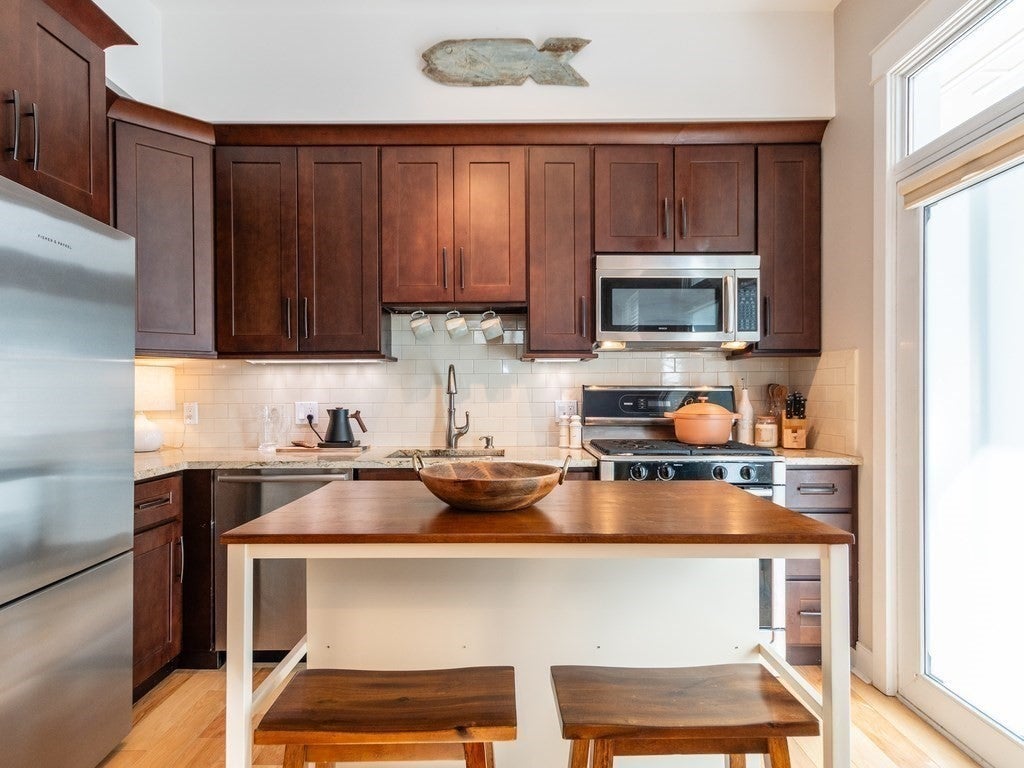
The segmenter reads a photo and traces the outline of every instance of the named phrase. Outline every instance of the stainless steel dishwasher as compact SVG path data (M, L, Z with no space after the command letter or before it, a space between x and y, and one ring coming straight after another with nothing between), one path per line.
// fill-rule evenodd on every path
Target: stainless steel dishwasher
M226 547L218 542L222 533L283 506L322 487L328 482L353 480L352 471L347 469L268 469L218 470L214 472L215 600L215 642L217 651L226 651L226 611L227 559ZM305 633L306 615L305 560L257 560L254 564L254 650L272 656L292 649Z

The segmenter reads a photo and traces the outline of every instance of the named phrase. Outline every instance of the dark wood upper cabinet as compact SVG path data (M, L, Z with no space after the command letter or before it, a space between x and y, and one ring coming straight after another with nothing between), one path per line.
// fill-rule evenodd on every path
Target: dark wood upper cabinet
M689 145L676 147L642 146L604 146L596 148L594 195L595 250L599 252L688 252L692 253L753 252L755 244L755 148L747 145Z
M320 353L384 357L390 353L390 327L380 307L378 260L378 161L375 147L228 147L216 149L216 207L217 349L220 354Z
M216 331L218 353L261 353L292 352L298 349L297 221L296 148L266 147L218 147L215 152L215 189L217 314Z
M761 286L763 305L762 337L755 351L774 353L818 353L821 346L821 180L819 145L768 145L758 147L758 252L761 257Z
M432 303L452 300L454 287L453 262L454 242L453 155L451 147L385 147L381 155L381 290L383 303Z
M0 164L0 171L22 184L105 222L110 219L104 47L134 42L91 2L43 2L39 0L19 0L5 4L0 20L7 28L0 38L0 51L4 64L0 76L3 116L4 163Z
M746 145L693 145L675 147L675 250L679 252L702 253L753 253L756 245L755 195L755 147Z
M378 203L378 168L377 149L373 147L298 148L298 201L299 349L313 351L376 351L381 349L381 314L379 294Z
M530 147L528 180L529 196L528 254L529 284L525 359L565 355L592 357L593 331L591 205L591 153L589 147L554 146L550 147Z
M411 305L444 303L521 304L526 300L525 150L521 147L465 147L384 147L381 158L381 265L382 299L385 304Z
M596 147L594 157L594 249L599 252L671 252L674 247L672 223L673 175L673 149L667 146L626 145Z
M112 122L115 163L114 226L136 238L136 354L212 355L214 351L213 182L213 148L209 144L126 122Z
M456 254L454 297L456 302L487 302L523 304L526 300L526 160L524 147L467 146L454 148L454 223Z

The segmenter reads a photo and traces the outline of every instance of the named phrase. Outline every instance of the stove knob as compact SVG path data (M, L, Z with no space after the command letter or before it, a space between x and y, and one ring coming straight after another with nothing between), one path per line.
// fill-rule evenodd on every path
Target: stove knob
M657 468L657 479L664 481L670 480L674 477L675 471L674 467L669 464L660 464Z
M754 478L754 468L748 465L743 465L740 470L740 476L742 480L749 481Z
M715 465L712 470L712 475L714 479L721 480L725 480L727 476L727 470L725 466L719 465Z
M646 465L640 463L636 463L629 466L629 480L645 480L648 476L648 469Z

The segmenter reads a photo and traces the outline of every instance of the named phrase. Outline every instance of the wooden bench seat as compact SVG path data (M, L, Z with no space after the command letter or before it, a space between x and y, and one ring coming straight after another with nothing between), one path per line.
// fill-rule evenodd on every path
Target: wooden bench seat
M300 768L310 761L322 766L333 762L421 760L464 760L467 768L493 768L493 742L516 739L516 720L514 672L512 667L474 667L455 669L404 671L325 670L302 670L292 678L264 716L254 734L255 744L286 745L284 768Z

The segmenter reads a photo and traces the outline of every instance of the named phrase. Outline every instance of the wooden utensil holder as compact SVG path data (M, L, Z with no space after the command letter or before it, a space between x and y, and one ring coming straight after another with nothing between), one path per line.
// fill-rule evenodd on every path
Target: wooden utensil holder
M783 448L792 449L806 449L807 429L807 419L802 419L790 418L782 417L781 440L781 444Z

